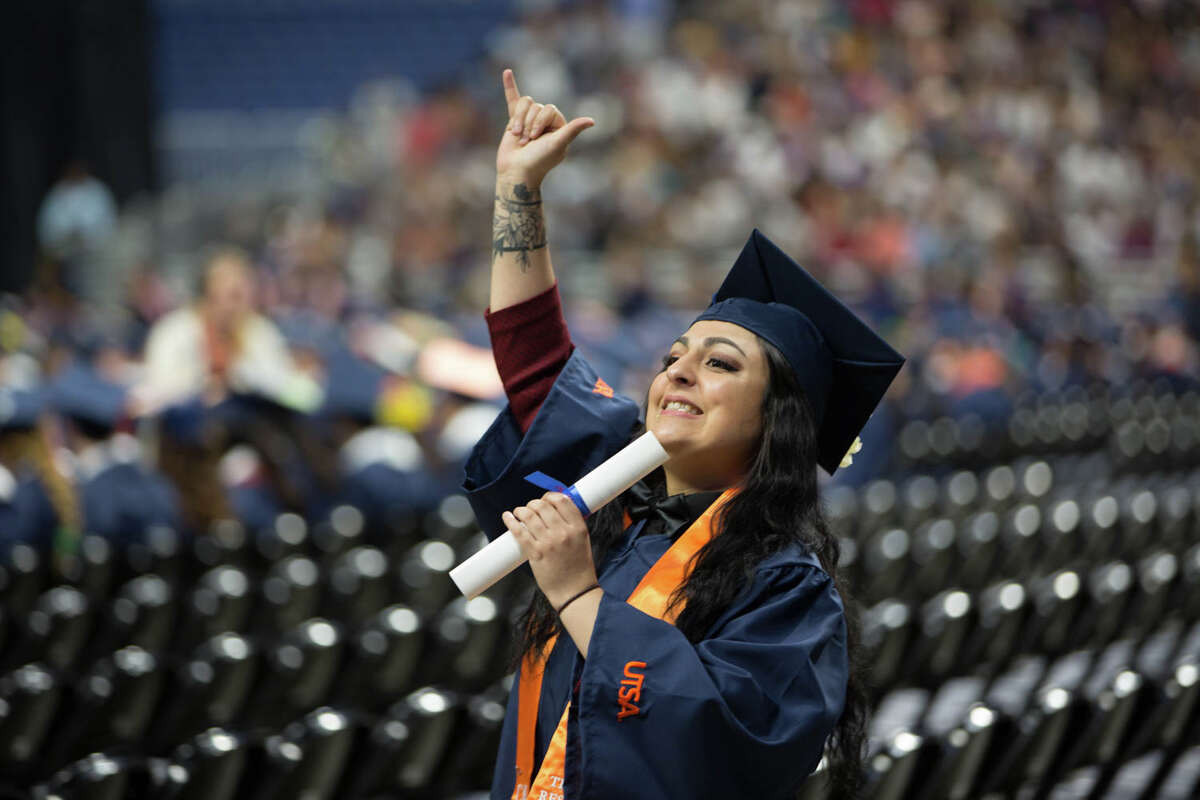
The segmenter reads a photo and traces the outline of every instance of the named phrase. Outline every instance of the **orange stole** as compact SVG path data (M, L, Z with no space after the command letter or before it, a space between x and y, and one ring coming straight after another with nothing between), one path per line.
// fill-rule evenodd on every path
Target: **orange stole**
M541 688L546 659L556 643L557 636L549 638L538 658L527 654L522 663L518 691L516 774L512 800L524 800L537 797L562 798L565 769L565 751L570 700L564 709L536 777L532 782L536 729ZM677 614L667 615L667 603L673 591L687 579L695 555L713 537L712 520L715 513L737 492L735 488L724 492L672 545L647 572L625 602L649 615L673 623Z

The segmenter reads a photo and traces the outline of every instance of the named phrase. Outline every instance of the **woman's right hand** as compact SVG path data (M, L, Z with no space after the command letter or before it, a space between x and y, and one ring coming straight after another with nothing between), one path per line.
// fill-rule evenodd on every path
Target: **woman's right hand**
M538 103L528 96L520 96L512 69L505 69L502 77L509 118L497 152L497 175L501 181L514 184L522 183L530 189L537 188L547 173L564 159L568 145L584 130L596 124L590 117L581 117L568 121L555 105Z

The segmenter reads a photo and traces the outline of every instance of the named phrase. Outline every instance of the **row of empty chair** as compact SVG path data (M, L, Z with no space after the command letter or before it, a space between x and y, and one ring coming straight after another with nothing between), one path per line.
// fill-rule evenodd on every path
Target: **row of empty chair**
M424 520L404 518L374 547L358 511L344 506L316 525L286 513L269 529L252 532L229 520L192 539L158 528L123 549L99 537L84 537L72 562L64 564L24 544L11 545L3 558L0 666L0 784L19 796L29 785L55 796L297 797L306 785L314 796L430 795L487 785L506 699L512 593L528 587L511 585L470 601L458 596L446 572L482 541L461 496Z
M857 491L841 487L829 495L829 515L834 528L844 532L842 565L861 599L868 604L899 596L910 601L927 599L943 589L954 588L977 592L1005 580L1029 581L1066 568L1085 573L1117 560L1135 566L1166 552L1180 570L1193 569L1196 526L1200 520L1200 472L1161 473L1153 479L1055 483L1055 475L1070 471L1070 464L1056 470L1043 460L1018 469L1006 466L990 469L981 479L973 473L957 472L939 482L930 476L917 476L898 487L890 481L876 481Z
M1200 466L1200 392L1173 390L1168 384L1140 382L1126 389L1101 385L1031 396L1018 401L1013 408L983 412L974 411L909 419L899 430L894 456L900 469L922 471L952 467L978 468L989 463L1031 456L1050 457L1104 451L1118 472L1143 473L1167 467L1179 468Z
M1117 638L1106 646L1075 650L1053 659L1034 654L1014 659L1002 673L960 676L927 688L894 689L881 699L872 721L869 796L877 800L1022 797L1123 798L1192 797L1200 787L1200 766L1193 751L1200 739L1200 626L1174 619L1154 630L1137 636ZM808 797L823 797L819 774L810 780Z
M858 489L836 487L827 494L827 513L843 539L842 565L862 607L862 637L869 654L874 702L866 796L872 800L1047 798L1107 800L1196 797L1200 790L1200 474L1195 459L1196 396L1189 394L1103 399L1105 421L1067 447L1052 446L1066 417L1083 413L1078 395L1029 405L1011 419L1007 436L1042 425L1041 443L1023 442L1025 455L968 470L938 465L899 481L877 480ZM805 800L829 797L821 771L805 784Z

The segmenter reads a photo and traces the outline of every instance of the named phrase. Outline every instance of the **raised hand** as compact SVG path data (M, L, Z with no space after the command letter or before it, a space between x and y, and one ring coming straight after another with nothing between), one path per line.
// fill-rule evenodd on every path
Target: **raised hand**
M509 118L497 152L497 174L501 181L514 184L520 183L532 189L538 187L547 173L564 159L568 146L580 133L596 123L590 117L580 117L568 121L555 105L536 102L531 97L520 95L512 69L505 69L502 78Z

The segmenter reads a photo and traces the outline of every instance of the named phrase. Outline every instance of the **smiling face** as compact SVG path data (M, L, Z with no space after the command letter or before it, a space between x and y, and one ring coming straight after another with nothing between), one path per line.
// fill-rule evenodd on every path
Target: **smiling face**
M762 427L761 410L770 372L763 349L754 333L732 323L701 319L674 342L664 361L665 369L654 378L648 396L646 425L672 457L665 468L669 493L727 488L742 479L757 449Z

